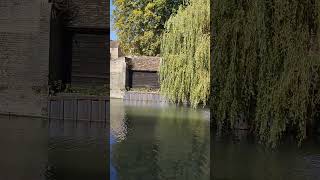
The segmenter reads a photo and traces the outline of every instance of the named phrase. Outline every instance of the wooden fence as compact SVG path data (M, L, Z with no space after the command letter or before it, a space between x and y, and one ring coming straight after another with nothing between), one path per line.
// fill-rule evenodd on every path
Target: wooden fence
M110 112L109 113L110 105L110 101L109 97L86 96L72 95L60 95L54 96L49 97L48 104L48 117L50 121L50 119L71 120L80 121L101 122L105 122L105 123L109 122Z

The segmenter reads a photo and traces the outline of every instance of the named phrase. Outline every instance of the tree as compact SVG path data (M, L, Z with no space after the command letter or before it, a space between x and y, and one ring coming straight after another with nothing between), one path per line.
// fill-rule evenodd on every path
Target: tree
M276 146L286 132L294 132L299 143L305 139L309 131L308 127L313 127L319 116L320 96L319 92L320 82L319 30L320 20L320 2L315 0L272 0L242 1L216 0L213 12L213 27L215 27L213 46L213 59L212 102L214 110L212 116L219 126L233 129L239 121L246 121L253 132L265 143L272 146Z
M125 53L135 55L158 55L160 52L160 46L161 36L164 29L164 24L173 13L175 13L179 6L183 4L183 0L138 0L134 1L118 0L113 0L113 3L116 7L113 13L114 27L117 33L118 38Z
M167 22L165 27L166 29L163 35L161 50L162 61L161 63L160 72L161 92L172 101L181 102L190 102L194 107L201 103L201 104L205 105L208 101L210 94L210 0L190 0L189 5L185 7L181 7L178 11L176 15L172 16Z

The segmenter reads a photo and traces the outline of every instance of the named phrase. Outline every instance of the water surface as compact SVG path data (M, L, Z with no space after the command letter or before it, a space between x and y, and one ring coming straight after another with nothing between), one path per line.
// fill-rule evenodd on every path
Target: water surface
M290 140L286 141L276 149L272 150L256 143L248 137L245 131L239 131L234 134L223 135L213 132L212 146L213 148L212 152L213 160L211 168L212 174L214 180L320 180L320 138L316 138L304 143L302 147L299 148L296 143Z
M0 179L7 180L70 180L107 179L109 166L108 161L108 141L109 139L106 124L102 123L95 123L56 120L50 122L46 119L29 118L29 117L0 116L1 125L0 130Z
M111 103L111 144L111 180L210 180L210 137L209 116L207 110L203 109L196 110L185 107L179 107L160 104L144 104L137 102L123 102L120 100L112 100Z

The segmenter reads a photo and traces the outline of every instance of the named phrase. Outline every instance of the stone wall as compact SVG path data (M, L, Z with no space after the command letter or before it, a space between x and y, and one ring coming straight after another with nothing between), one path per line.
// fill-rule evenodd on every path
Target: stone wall
M0 113L11 113L21 115L30 115L37 116L46 115L47 111L48 77L49 49L49 34L50 20L51 4L46 0L1 0L0 3Z
M127 79L127 69L126 58L124 57L122 57L115 60L111 60L110 63L110 97L115 98L123 98L124 92L126 88L128 82Z
M123 56L123 54L120 49L121 48L110 48L111 60L113 60Z

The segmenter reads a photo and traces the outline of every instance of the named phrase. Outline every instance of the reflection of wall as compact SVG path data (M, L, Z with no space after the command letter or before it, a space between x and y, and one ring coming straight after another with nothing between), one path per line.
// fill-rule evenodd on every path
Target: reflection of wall
M10 112L18 114L31 115L42 115L46 114L46 102L48 77L49 49L49 38L50 16L51 7L47 0L33 0L23 1L1 0L0 5L0 113L6 113Z
M110 127L111 133L117 140L123 140L125 137L127 128L125 122L125 112L124 105L122 101L122 100L111 99L110 113L110 117L111 123L110 121L111 129Z
M47 138L48 136L47 131L48 133L47 125L46 121L39 119L20 117L16 117L10 116L10 120L8 116L0 116L1 125L0 128L0 167L1 171L0 180L46 180L45 176L44 178L47 161L47 147L48 143Z
M59 121L51 120L49 126L49 146L48 159L51 170L52 168L53 179L79 180L102 179L106 180L109 175L107 170L109 169L109 151L108 147L109 143L108 130L103 123L97 123L81 121L76 122L74 121Z
M161 172L163 172L163 179L169 179L173 177L176 179L191 180L209 180L210 174L210 128L209 121L204 121L200 112L194 112L191 110L187 111L177 108L175 109L163 109L160 114L161 118L155 132L157 137L159 137L158 165Z
M126 106L125 109L125 123L127 127L128 133L125 139L112 145L112 154L111 158L118 175L118 180L127 180L131 179L148 180L159 180L158 172L159 173L157 166L157 150L158 148L156 138L154 132L155 132L156 122L142 115L131 113L139 110L139 108L129 110ZM112 101L111 103L112 107L113 105Z

